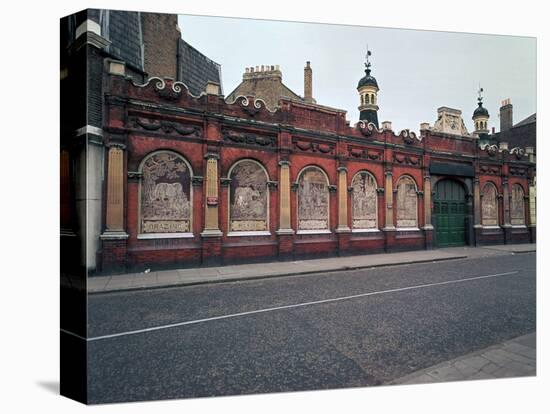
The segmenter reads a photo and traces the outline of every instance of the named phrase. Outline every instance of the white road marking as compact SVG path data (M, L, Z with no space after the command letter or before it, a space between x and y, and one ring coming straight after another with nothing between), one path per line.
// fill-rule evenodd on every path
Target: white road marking
M505 276L519 273L517 271L479 276L461 279L404 287L358 294L346 296L294 304L261 309L225 315L170 324L135 330L111 334L88 338L87 341L95 341L137 334L178 327L225 319L234 318L249 315L270 312L279 310L296 308L320 304L347 300L357 298L411 290L443 285L460 283L470 281ZM85 339L77 335L70 332L63 331L83 339Z

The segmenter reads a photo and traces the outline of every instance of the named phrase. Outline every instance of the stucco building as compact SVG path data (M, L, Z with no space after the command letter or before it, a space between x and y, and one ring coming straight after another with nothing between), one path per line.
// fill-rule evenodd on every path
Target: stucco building
M354 254L449 246L528 242L535 240L534 156L520 146L510 146L487 130L488 111L484 109L481 95L472 117L473 133L469 133L460 110L441 106L433 126L423 122L419 132L392 130L391 122L378 122L378 94L392 85L378 85L368 60L363 77L358 67L358 90L350 90L350 99L357 99L360 122L351 126L345 111L320 104L313 97L313 69L309 61L304 68L304 97L282 84L282 69L273 64L244 69L242 83L225 98L221 88L221 76L203 78L201 87L190 87L193 69L188 62L181 65L181 37L164 34L163 38L174 39L175 50L166 54L166 64L155 73L108 52L105 32L94 25L93 15L85 15L78 26L71 47L79 40L85 44L85 65L97 65L102 85L97 98L102 110L98 125L72 125L62 140L62 161L66 177L75 177L73 187L67 179L62 218L66 238L83 232L82 210L94 204L95 227L84 236L87 254L78 259L91 270L103 272L137 269ZM86 158L94 196L79 205L78 174L84 174L82 157ZM95 153L74 143L74 131L84 127L82 142L93 142ZM138 15L143 35L148 19ZM174 31L175 21L168 19L164 29ZM165 74L176 64L175 76ZM146 62L147 46L142 53ZM177 53L171 62L170 53Z

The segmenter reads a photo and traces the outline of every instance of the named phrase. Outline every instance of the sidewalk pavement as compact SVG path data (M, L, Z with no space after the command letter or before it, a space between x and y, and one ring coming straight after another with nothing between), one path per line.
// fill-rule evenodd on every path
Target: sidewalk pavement
M504 342L433 366L413 373L395 380L388 382L388 384L421 384L454 381L532 376L536 376L536 331Z
M347 270L438 261L467 258L477 258L528 252L535 252L536 244L519 244L479 247L460 247L393 253L386 253L357 256L337 257L320 259L222 266L145 272L106 276L93 276L88 278L88 293L98 293L190 285L209 283L256 279L262 278Z

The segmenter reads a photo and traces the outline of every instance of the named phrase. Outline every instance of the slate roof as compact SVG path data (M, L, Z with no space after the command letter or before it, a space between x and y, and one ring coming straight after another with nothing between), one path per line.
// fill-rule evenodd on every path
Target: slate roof
M188 86L190 92L194 95L198 95L206 90L206 85L209 80L220 84L220 93L223 94L221 75L221 65L210 59L182 39L179 40L179 64L180 70L179 79Z
M102 29L105 37L112 42L108 47L107 51L115 57L126 62L136 68L143 70L141 27L140 14L136 12L109 10L102 10Z
M528 117L514 125L514 127L517 127L530 124L532 123L536 123L536 112Z
M496 138L500 142L508 142L509 148L520 147L524 148L528 146L536 149L536 113L514 125L511 129L494 134L492 137Z

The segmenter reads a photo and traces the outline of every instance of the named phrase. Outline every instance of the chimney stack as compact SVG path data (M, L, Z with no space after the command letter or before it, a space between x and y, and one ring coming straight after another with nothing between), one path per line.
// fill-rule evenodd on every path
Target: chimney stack
M306 66L304 69L304 98L305 102L312 103L314 102L312 94L312 70L310 66L310 61L306 61Z
M506 131L512 128L513 124L513 108L509 97L501 102L500 113L500 132Z

